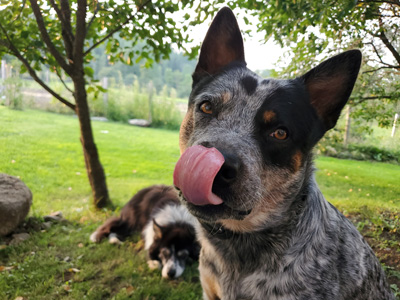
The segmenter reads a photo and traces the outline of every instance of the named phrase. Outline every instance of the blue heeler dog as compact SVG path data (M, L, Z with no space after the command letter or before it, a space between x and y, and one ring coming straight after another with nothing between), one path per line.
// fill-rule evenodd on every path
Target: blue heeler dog
M181 157L174 170L174 184L180 191L180 197L194 216L200 221L199 238L202 246L199 266L204 299L234 300L239 299L272 300L318 299L325 300L336 299L383 300L394 299L378 260L369 246L351 223L322 196L313 176L312 148L328 129L333 128L352 91L361 64L361 53L357 50L349 51L329 59L300 77L290 80L263 79L246 68L242 37L232 10L224 8L217 14L203 42L198 64L193 75L193 87L186 116L181 127L180 138Z

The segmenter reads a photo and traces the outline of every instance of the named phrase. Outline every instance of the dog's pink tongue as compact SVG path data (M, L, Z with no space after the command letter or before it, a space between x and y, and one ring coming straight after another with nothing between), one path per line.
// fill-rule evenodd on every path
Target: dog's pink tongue
M223 203L223 200L213 193L212 192L212 186L216 175L225 161L223 155L215 148L208 148L198 145L188 148L182 155L176 164L173 176L174 178L174 185L181 190L186 200L195 205L218 205Z

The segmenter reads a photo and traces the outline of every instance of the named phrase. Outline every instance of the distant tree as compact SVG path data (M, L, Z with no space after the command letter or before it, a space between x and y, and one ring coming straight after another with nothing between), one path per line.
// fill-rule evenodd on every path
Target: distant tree
M357 107L353 111L355 116L369 120L373 119L378 120L381 125L389 125L388 114L392 115L389 108L394 108L400 97L400 41L399 37L400 21L400 0L296 0L292 1L282 0L263 2L254 0L246 1L230 1L232 7L238 6L246 9L259 19L258 30L264 32L267 40L271 36L282 45L290 47L291 51L287 55L293 61L281 72L290 76L294 76L302 73L321 60L338 52L352 48L362 48L364 56L364 64L360 78L352 97L350 104Z
M94 71L94 77L100 79L104 76L116 78L119 70L122 74L125 85L132 85L133 82L132 77L135 75L142 86L147 86L150 80L152 80L158 94L166 83L171 88L175 88L177 91L177 96L181 98L186 98L189 96L191 88L191 75L196 65L196 61L191 59L183 53L181 52L172 51L168 59L164 59L157 63L152 64L150 68L145 68L145 62L140 62L133 65L128 65L119 61L111 63L107 58L105 46L99 46L94 53L95 60L91 61L90 64ZM135 50L140 52L145 43L138 43L135 47ZM126 41L120 40L120 44L127 43Z
M80 125L80 136L88 177L92 188L94 204L98 207L111 205L104 172L92 132L87 97L88 93L98 93L102 91L100 84L93 77L94 72L89 63L94 57L94 49L105 42L110 62L121 61L130 65L137 63L143 58L149 66L154 60L167 59L171 51L171 44L175 43L179 48L183 48L183 44L189 40L186 31L189 25L203 20L213 11L204 9L204 3L200 2L194 8L191 0L171 1L130 0L124 1L104 0L2 0L0 8L0 55L9 54L19 59L22 63L22 72L26 72L47 91L58 100L74 111L78 117ZM71 94L71 98L66 98L55 91L38 76L38 72L47 66L56 74ZM193 8L198 14L193 18L186 14L186 24L178 24L172 13L187 7ZM133 48L138 41L144 41L144 47L140 50ZM74 85L69 86L63 78L69 78ZM119 38L130 42L121 46ZM189 54L193 56L196 52L197 48Z

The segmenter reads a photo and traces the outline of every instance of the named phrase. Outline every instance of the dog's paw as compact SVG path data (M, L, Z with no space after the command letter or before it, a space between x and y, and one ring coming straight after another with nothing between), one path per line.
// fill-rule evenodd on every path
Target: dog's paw
M121 239L120 241L115 233L110 233L108 237L109 243L112 244L118 244L116 245L122 244Z
M96 231L92 233L89 238L90 241L95 243L99 242L97 235L97 231Z
M157 260L148 260L147 262L148 266L151 270L158 269L162 268L161 267L161 265L159 261Z

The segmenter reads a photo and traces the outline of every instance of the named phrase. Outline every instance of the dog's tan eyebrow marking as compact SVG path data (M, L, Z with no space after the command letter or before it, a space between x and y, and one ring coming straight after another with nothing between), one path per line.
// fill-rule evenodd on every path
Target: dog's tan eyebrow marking
M226 93L223 93L221 97L223 104L227 103L231 98L231 94L228 92L224 92Z
M269 123L275 120L276 118L276 113L274 111L268 110L263 113L263 121L264 119L265 123Z
M299 150L297 150L295 154L292 157L293 167L295 172L296 172L300 169L302 162L302 156L303 158L301 151Z

